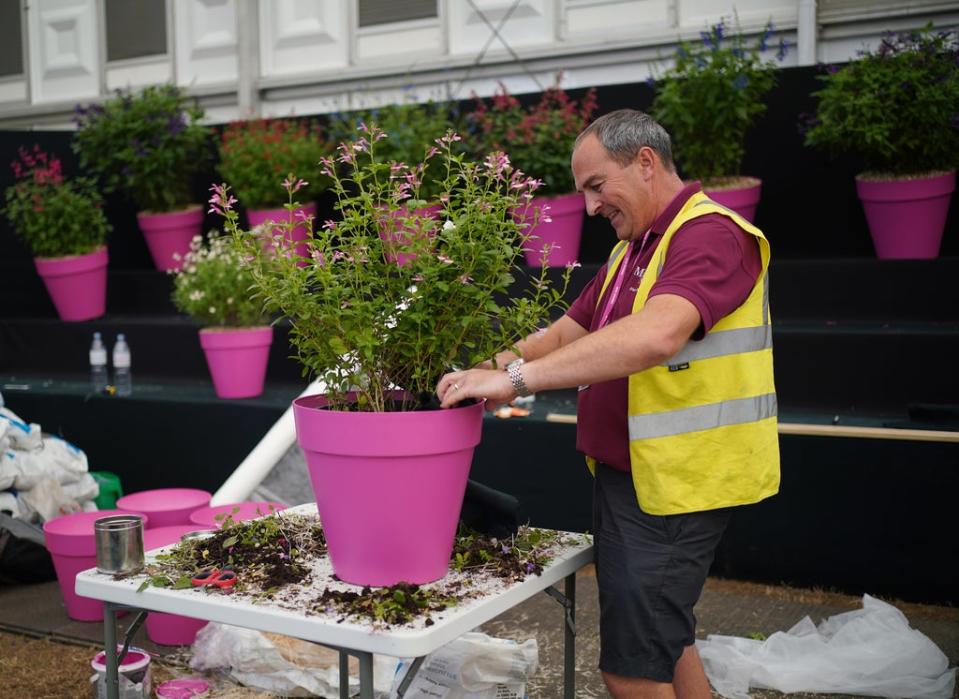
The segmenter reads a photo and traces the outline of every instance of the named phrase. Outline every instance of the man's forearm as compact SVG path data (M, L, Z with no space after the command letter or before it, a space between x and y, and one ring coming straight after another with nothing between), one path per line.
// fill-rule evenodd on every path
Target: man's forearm
M586 334L586 330L582 328L567 316L564 316L546 328L532 333L522 340L516 343L514 349L498 353L495 358L495 367L491 362L489 368L503 368L511 361L521 357L528 362L544 357L559 348Z

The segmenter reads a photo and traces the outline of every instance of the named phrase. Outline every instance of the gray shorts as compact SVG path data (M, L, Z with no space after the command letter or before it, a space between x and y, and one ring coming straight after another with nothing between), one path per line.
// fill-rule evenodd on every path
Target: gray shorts
M694 643L696 622L693 609L700 596L719 541L726 527L731 512L729 508L669 516L649 515L642 511L637 502L631 474L599 463L594 484L593 527L600 608L600 670L616 675L672 683L675 665L686 647Z

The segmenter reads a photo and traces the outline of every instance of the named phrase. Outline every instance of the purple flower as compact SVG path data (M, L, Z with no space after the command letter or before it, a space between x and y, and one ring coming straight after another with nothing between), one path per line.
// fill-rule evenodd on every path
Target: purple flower
M182 112L178 112L177 114L169 119L167 125L168 133L172 136L176 136L184 130L186 126L182 116Z

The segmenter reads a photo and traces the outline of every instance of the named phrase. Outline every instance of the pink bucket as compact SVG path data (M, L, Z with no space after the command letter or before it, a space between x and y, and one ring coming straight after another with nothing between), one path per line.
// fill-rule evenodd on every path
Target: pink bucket
M148 637L155 643L166 645L188 645L194 642L197 633L208 621L179 615L151 611L148 615L145 623ZM184 534L204 529L205 528L194 524L161 527L148 529L144 533L144 549L148 551L177 543Z
M223 399L235 399L255 397L262 394L273 335L273 327L258 327L237 329L203 329L199 331L200 342L203 349L212 378L216 395Z
M80 596L75 593L75 579L77 574L85 570L96 567L96 548L94 530L94 523L97 519L114 515L134 514L142 518L145 527L150 519L145 513L116 510L102 510L71 514L49 520L43 526L46 547L51 554L68 616L76 621L103 621L103 605L101 601Z
M436 580L446 575L474 449L480 440L483 415L482 403L444 410L376 413L326 410L324 396L305 396L293 402L298 443L304 450L334 572L341 580L358 585L388 586L403 581L420 584Z
M309 217L315 218L316 212L316 206L314 202L298 207L291 212L284 208L268 209L251 209L246 212L250 228L268 223L273 224L264 227L263 235L264 249L272 248L272 239L274 235L282 235L287 242L295 244L295 254L300 257L306 257L308 253L307 245L304 241L308 238L310 229L304 218ZM296 224L290 231L283 226L288 223ZM298 261L298 266L307 266L308 260Z
M43 281L61 319L65 321L82 321L100 317L105 314L108 254L106 247L101 247L93 252L81 255L57 258L34 258L36 268Z
M704 189L704 193L715 202L738 213L749 222L753 222L761 195L761 180L757 178L745 178L755 182L747 187L723 189Z
M955 189L956 173L952 171L945 174L919 179L884 181L856 180L857 190L863 205L878 259L932 259L938 256L952 194Z
M160 270L179 270L182 266L184 257L190 250L190 243L195 236L202 234L203 210L198 206L193 206L183 210L165 213L150 213L142 212L137 214L138 223L143 233L156 268ZM179 255L178 260L174 255Z
M442 204L436 204L415 210L410 214L403 209L393 212L387 217L380 221L379 237L386 243L387 250L386 259L390 262L396 262L398 266L405 266L416 258L416 253L406 252L401 252L404 246L409 246L414 239L423 224L413 223L414 219L435 220L442 209ZM436 228L425 231L425 235L431 239L435 234ZM408 219L406 227L402 222L403 217Z
M581 192L549 198L545 197L537 197L526 207L518 211L516 219L527 221L532 225L535 210L540 210L540 222L532 228L524 231L524 235L533 236L524 243L525 256L528 266L543 267L544 248L549 245L548 266L559 267L577 262L579 251L582 227L585 210L585 197ZM549 208L542 212L544 205Z
M186 488L167 488L142 491L126 495L118 499L116 503L117 509L126 512L143 512L149 516L149 527L163 527L190 523L189 517L192 512L209 504L212 494L205 490Z
M193 512L190 516L191 522L204 528L219 528L223 523L223 519L216 519L218 515L230 514L234 522L244 521L268 515L286 508L285 504L277 502L255 501L224 504L216 506L203 507ZM233 512L234 508L238 512Z

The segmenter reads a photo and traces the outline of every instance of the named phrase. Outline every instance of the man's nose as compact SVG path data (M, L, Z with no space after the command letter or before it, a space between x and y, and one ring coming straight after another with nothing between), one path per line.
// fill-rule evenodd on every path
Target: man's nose
M594 216L598 214L601 207L601 203L596 195L587 192L585 195L586 211L589 216Z

